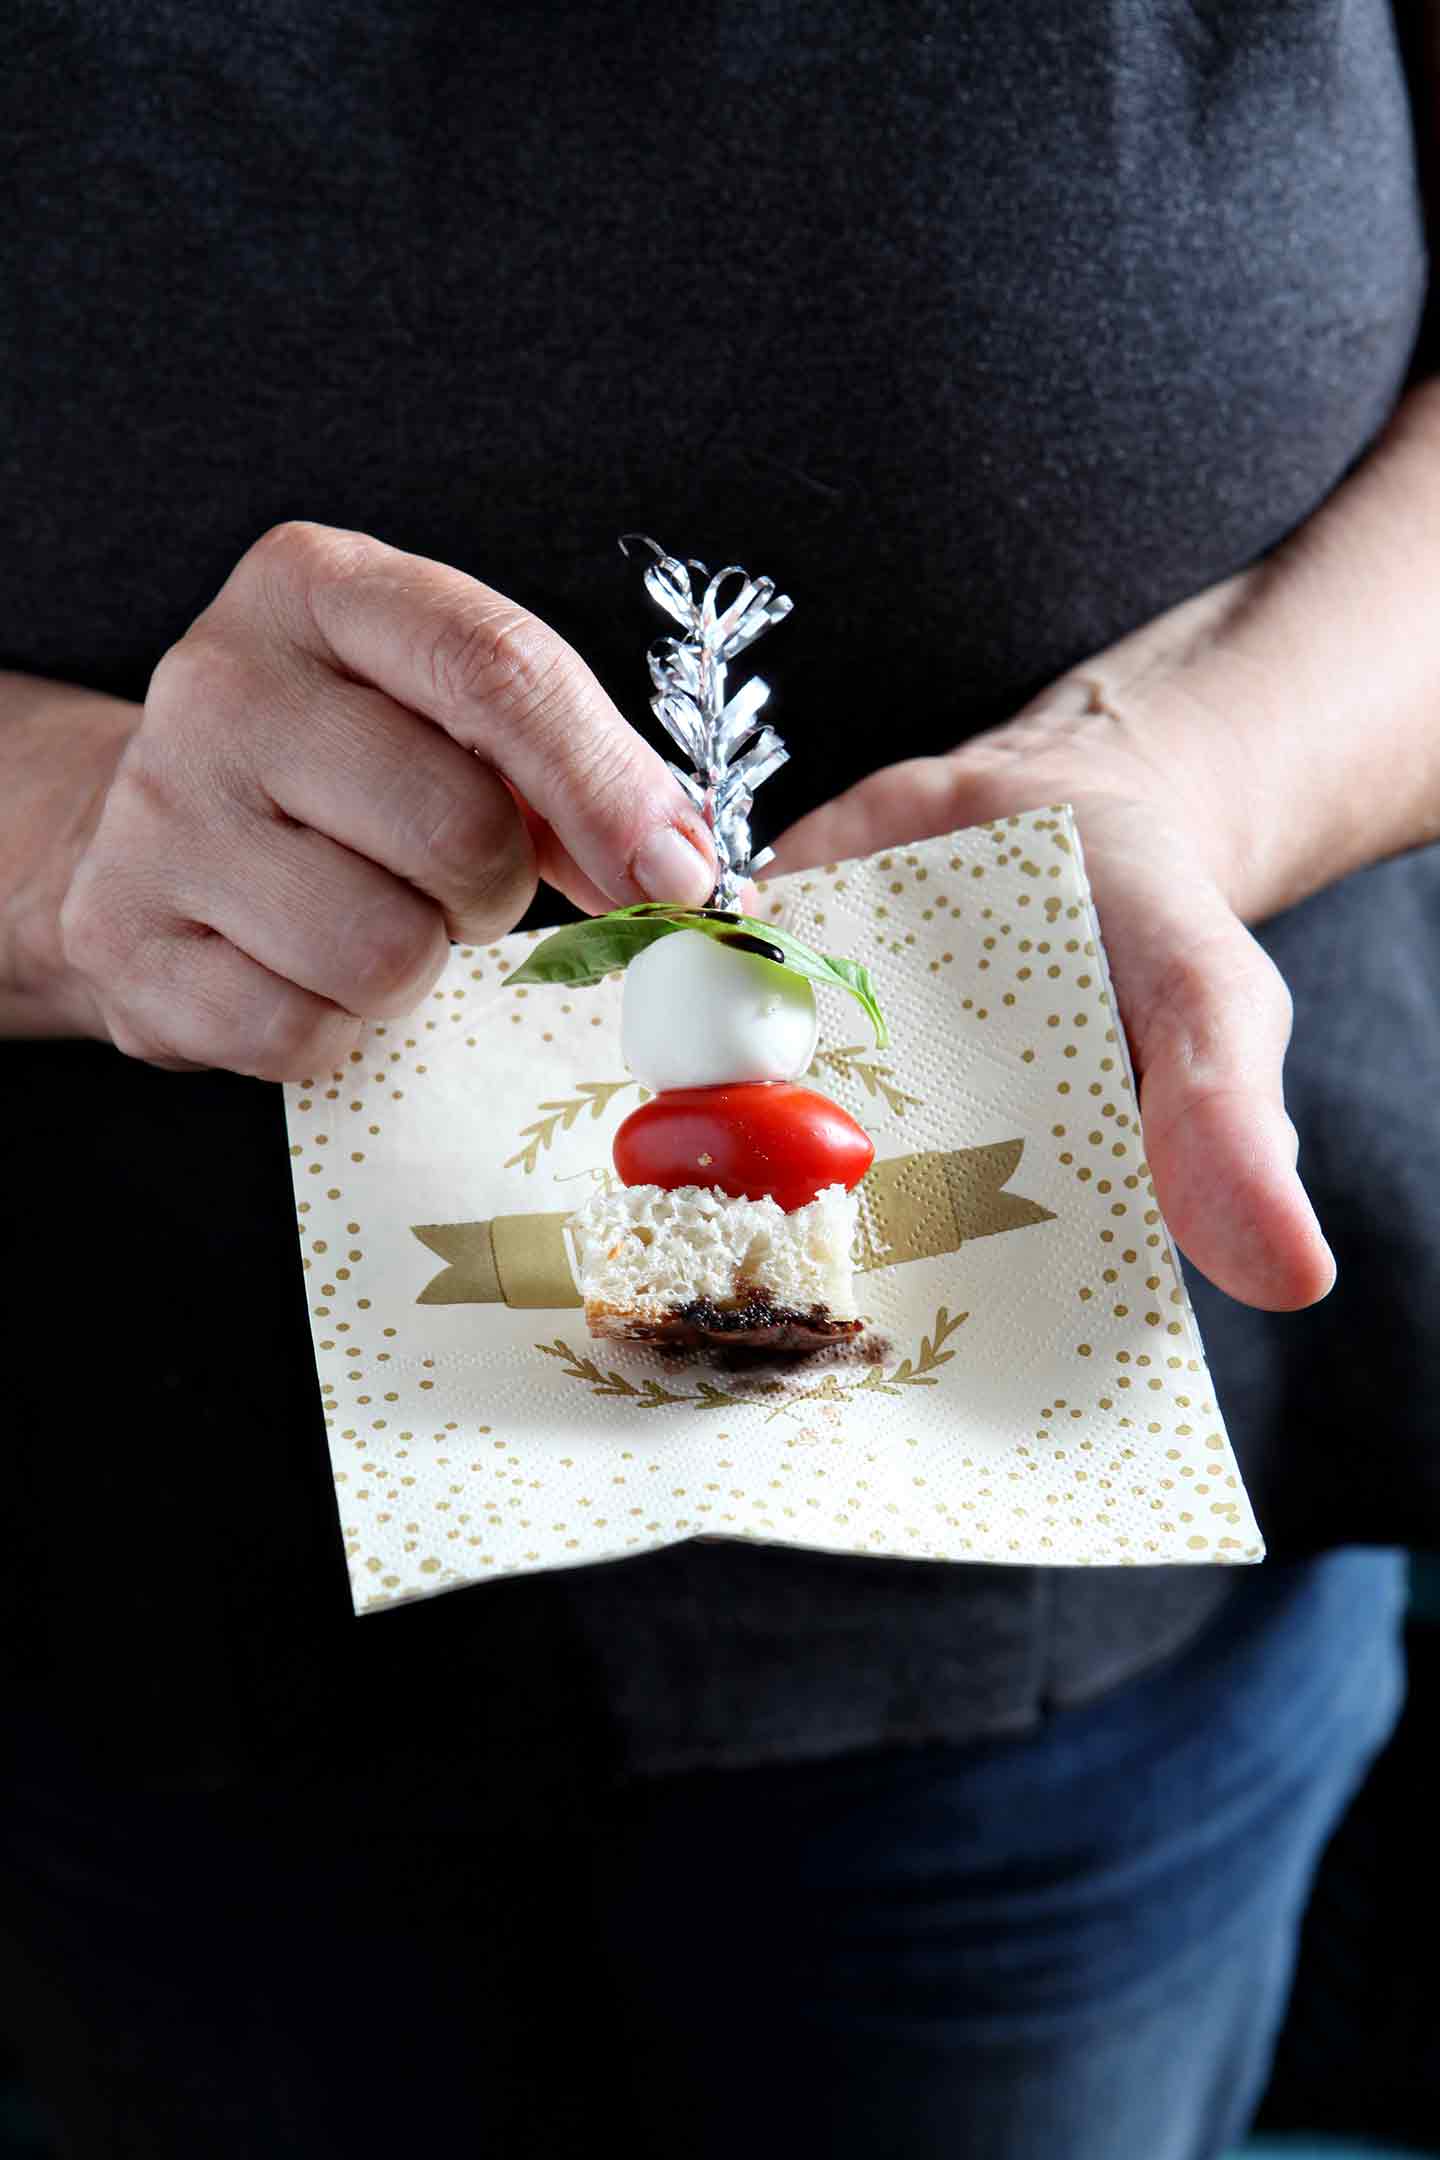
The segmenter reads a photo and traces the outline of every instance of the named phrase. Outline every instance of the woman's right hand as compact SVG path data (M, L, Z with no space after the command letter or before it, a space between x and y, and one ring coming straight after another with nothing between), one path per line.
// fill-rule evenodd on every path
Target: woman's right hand
M426 995L445 963L450 940L486 944L516 925L543 875L585 909L655 898L701 904L713 888L714 856L706 829L660 758L626 723L578 656L540 621L467 575L359 534L295 522L272 529L245 555L212 604L163 659L58 906L57 952L103 1032L127 1054L166 1066L217 1066L276 1080L334 1067L354 1045L363 1019L404 1015Z

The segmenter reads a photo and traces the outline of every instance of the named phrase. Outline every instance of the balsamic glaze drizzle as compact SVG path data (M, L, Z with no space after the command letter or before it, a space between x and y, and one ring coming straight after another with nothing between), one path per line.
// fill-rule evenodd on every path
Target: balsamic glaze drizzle
M742 929L718 933L716 942L762 957L782 965L785 961L783 949Z

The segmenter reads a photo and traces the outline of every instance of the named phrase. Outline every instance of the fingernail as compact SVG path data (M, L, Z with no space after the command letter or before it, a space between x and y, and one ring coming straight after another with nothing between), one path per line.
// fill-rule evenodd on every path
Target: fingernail
M632 876L649 899L701 907L708 899L716 881L713 868L678 830L668 824L653 831L636 854L632 866Z

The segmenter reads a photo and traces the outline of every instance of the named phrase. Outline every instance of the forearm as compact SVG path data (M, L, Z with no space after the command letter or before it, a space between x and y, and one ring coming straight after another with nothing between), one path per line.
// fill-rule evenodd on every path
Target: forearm
M1180 794L1196 799L1217 840L1217 873L1241 916L1257 921L1357 868L1440 837L1440 381L1431 381L1407 397L1377 447L1312 518L1264 563L1170 612L1090 661L1001 735L981 739L1008 761L1014 752L1040 753L1059 736L1094 762L1101 785L1111 752L1140 753Z
M109 781L143 708L102 694L33 677L0 672L0 1036L64 1036L100 1031L89 995L65 966L60 948L59 911L74 867L93 830Z
M1433 381L1407 399L1377 449L1261 572L1222 642L1217 659L1235 686L1227 720L1238 750L1237 784L1249 787L1250 820L1241 864L1242 896L1270 912L1357 868L1440 837L1440 382ZM1263 685L1263 695L1248 709L1244 694L1250 677ZM1268 826L1285 826L1284 844L1277 849Z

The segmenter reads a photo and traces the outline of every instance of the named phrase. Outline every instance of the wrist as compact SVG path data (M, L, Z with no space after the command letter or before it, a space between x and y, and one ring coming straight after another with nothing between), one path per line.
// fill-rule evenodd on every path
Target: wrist
M112 778L143 711L139 705L65 685L17 675L0 675L0 1037L95 1036L105 1032L92 992L66 961L60 929L61 910L76 868L96 826Z
M1304 698L1296 696L1295 676L1271 650L1258 657L1244 630L1264 567L1194 597L1072 670L1009 722L965 745L955 757L985 775L985 792L1010 811L1064 798L1075 804L1084 831L1086 806L1126 803L1149 815L1186 867L1201 874L1243 921L1259 921L1336 873L1326 870L1314 792L1314 747L1303 740Z

